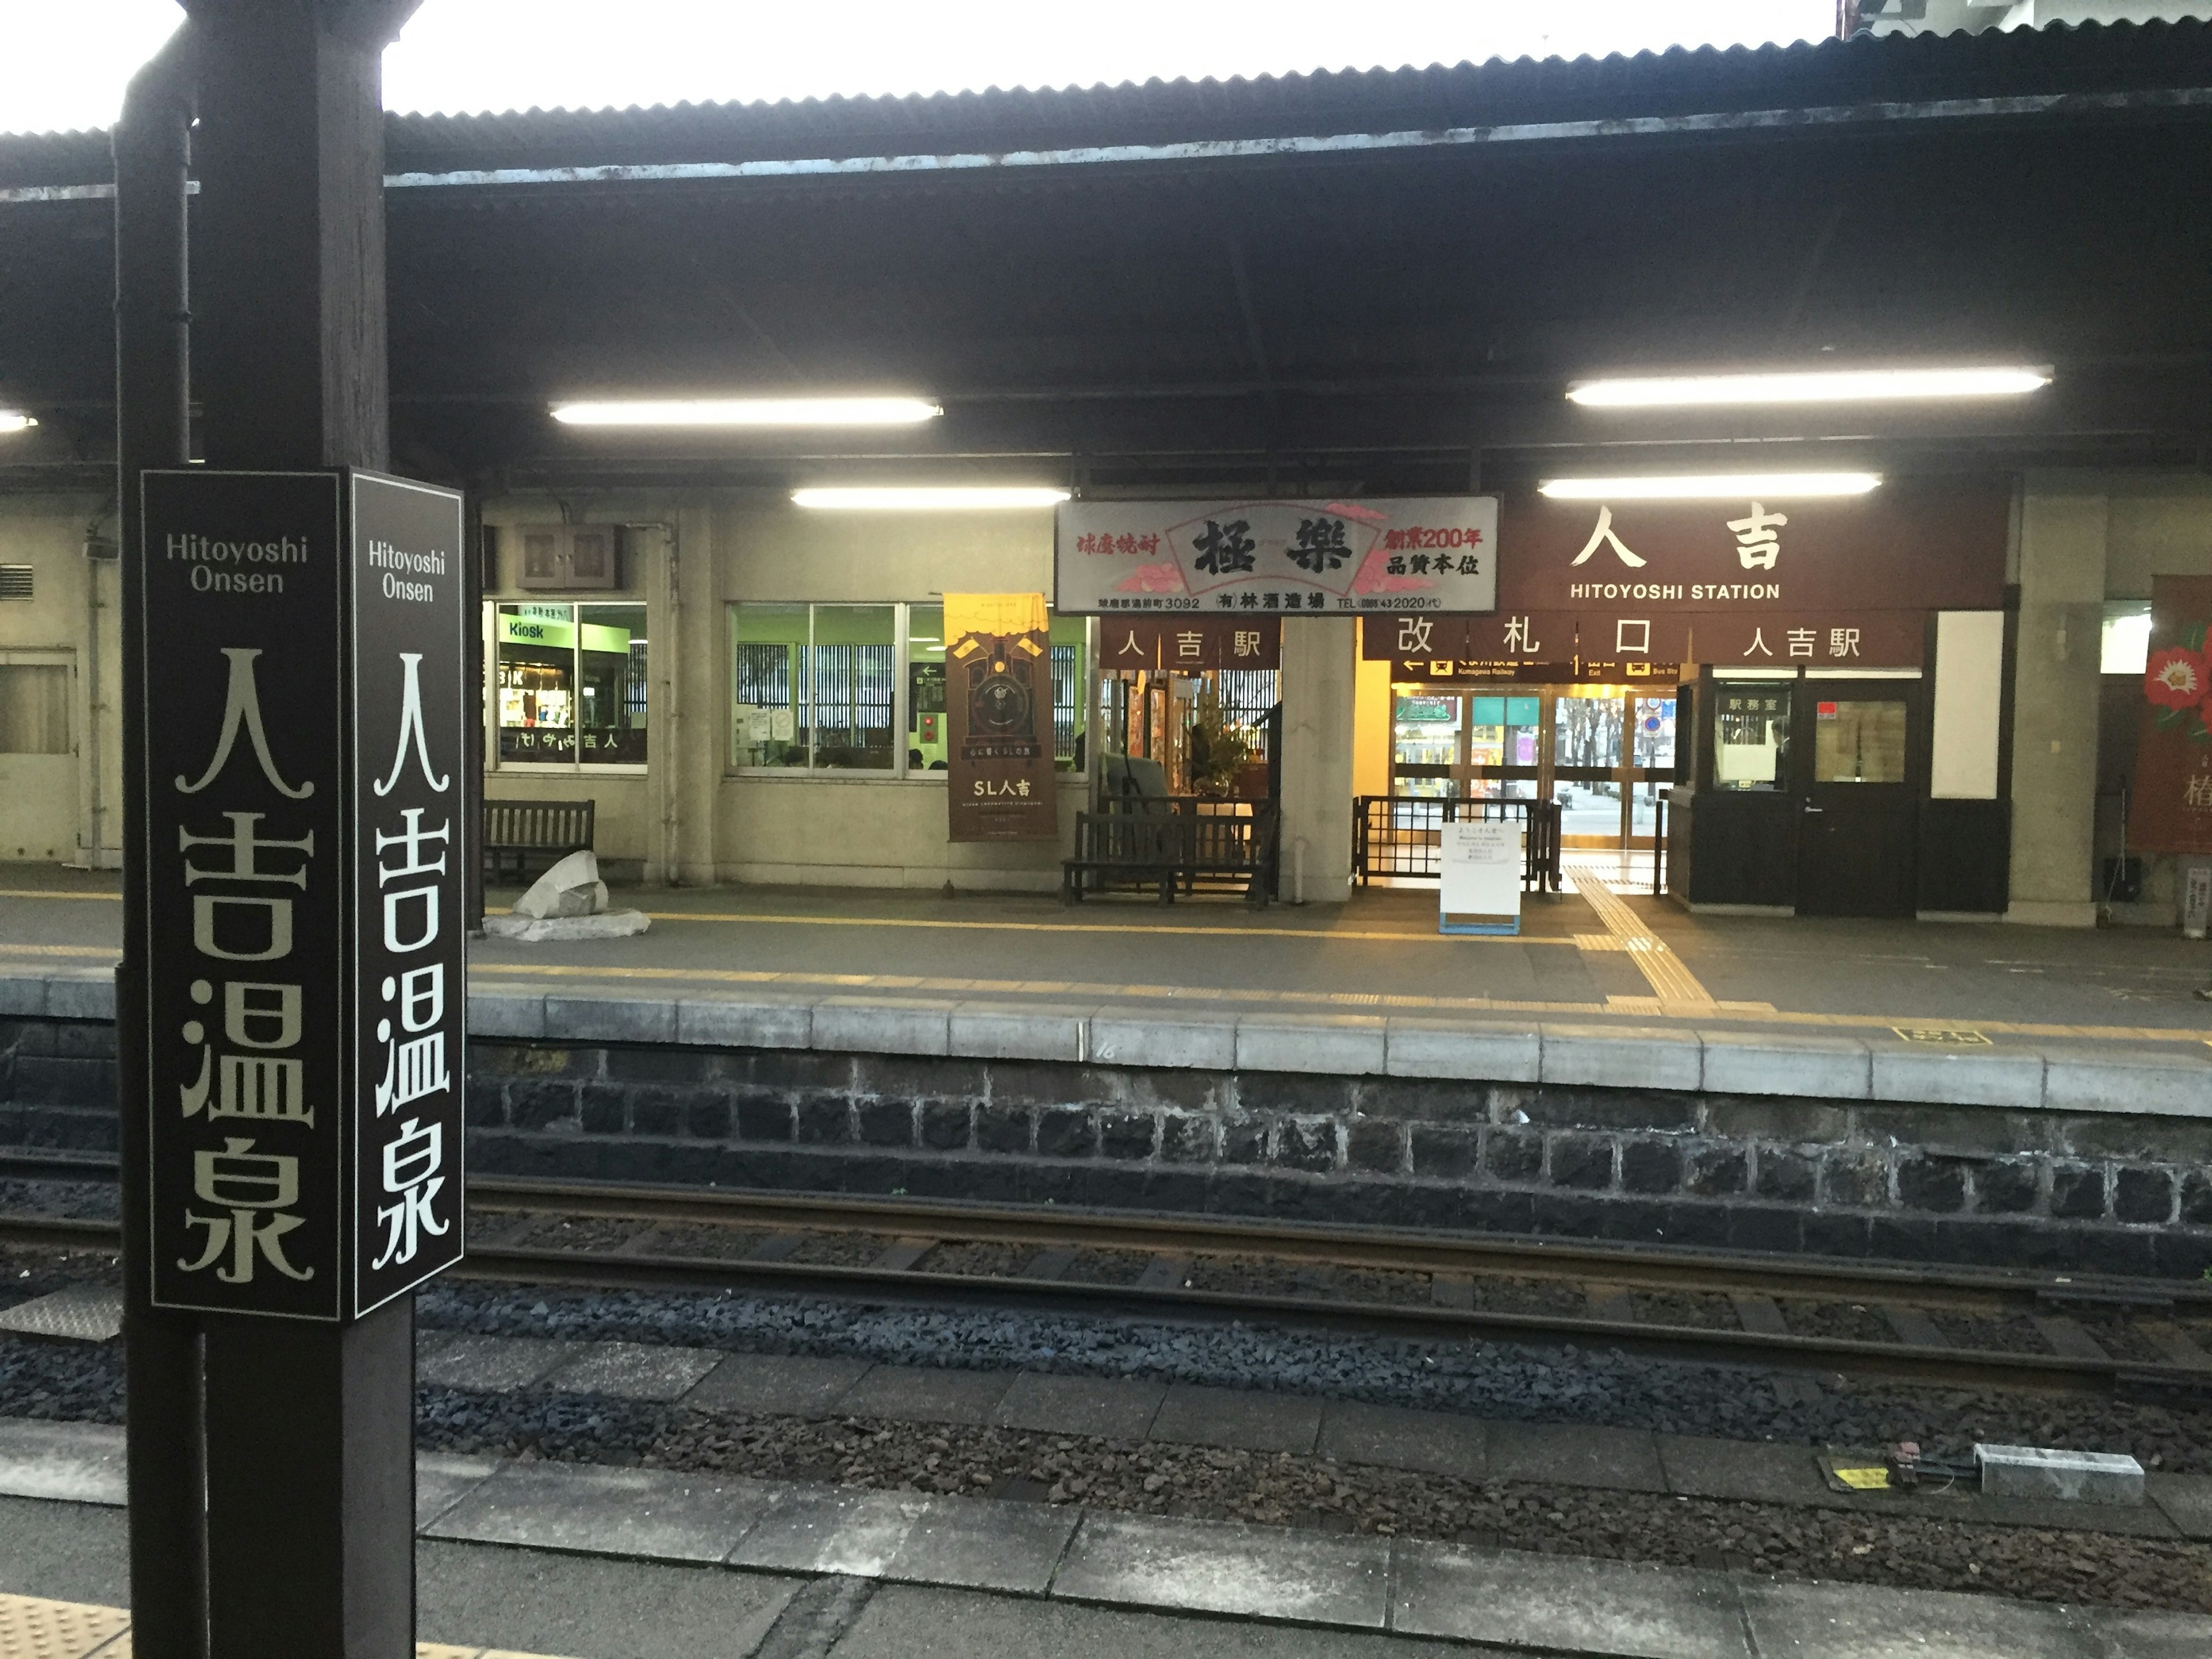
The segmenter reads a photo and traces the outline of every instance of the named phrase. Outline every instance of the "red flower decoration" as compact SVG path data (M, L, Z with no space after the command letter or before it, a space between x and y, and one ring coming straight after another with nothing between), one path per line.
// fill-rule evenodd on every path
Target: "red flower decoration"
M2166 647L2153 654L2147 665L2144 692L2151 702L2170 709L2186 710L2202 702L2212 684L2212 673L2204 657L2184 647Z

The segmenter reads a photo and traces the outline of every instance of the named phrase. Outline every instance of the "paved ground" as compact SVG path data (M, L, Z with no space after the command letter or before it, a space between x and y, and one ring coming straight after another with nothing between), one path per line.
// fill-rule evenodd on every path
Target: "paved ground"
M1470 1641L1488 1650L1626 1659L1887 1659L1910 1653L1932 1659L2179 1659L2212 1646L2212 1619L1817 1583L1415 1542L991 1502L572 1465L430 1458L418 1477L420 1631L467 1654L484 1645L592 1659L912 1659L1179 1658L1188 1652L1279 1659L1437 1659ZM110 1445L74 1454L58 1444L40 1468L50 1484L76 1473L80 1489L65 1499L0 1496L0 1593L121 1606L125 1540ZM66 1430L88 1443L117 1440L118 1430Z
M1519 939L1442 937L1430 890L1365 889L1345 906L1250 910L1236 901L1092 900L1073 910L1048 897L781 889L634 890L618 896L655 917L652 932L634 939L566 945L483 940L471 949L476 981L546 986L764 987L796 994L988 994L1001 1000L1330 1012L1462 1012L1566 1019L1594 1015L1693 1021L1700 1025L1887 1033L1890 1027L1972 1028L1997 1041L2051 1038L2197 1049L2212 1038L2212 1007L2191 994L2212 976L2212 947L2166 933L1802 919L1692 916L1636 890L1612 859L1574 862L1575 893L1528 901ZM0 866L0 964L94 965L111 958L120 938L116 878L27 866Z

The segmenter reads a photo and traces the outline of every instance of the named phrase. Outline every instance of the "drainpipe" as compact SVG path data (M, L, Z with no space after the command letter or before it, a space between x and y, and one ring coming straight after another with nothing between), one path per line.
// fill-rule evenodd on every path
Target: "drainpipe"
M119 544L99 533L111 514L104 509L88 526L82 547L86 559L87 638L85 654L86 714L81 759L89 781L87 804L90 844L84 849L83 865L88 869L102 868L102 850L108 843L105 828L108 810L104 792L102 726L104 697L101 669L102 613L110 607L103 600L102 569L118 560Z
M659 865L664 886L679 887L679 757L681 753L681 709L675 645L682 608L680 542L676 521L672 520L624 522L623 531L657 531L663 539L665 595L664 601L665 622L649 622L653 634L663 635L663 645L651 647L663 736L648 756L648 774L656 780L655 791L659 811Z

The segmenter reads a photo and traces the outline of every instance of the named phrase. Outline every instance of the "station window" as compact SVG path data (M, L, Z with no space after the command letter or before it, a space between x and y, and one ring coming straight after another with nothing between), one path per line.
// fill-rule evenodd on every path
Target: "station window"
M501 765L543 765L560 767L642 767L647 761L649 688L646 607L638 604L501 603L492 607L497 763Z
M744 604L732 607L732 763L736 766L822 770L893 770L896 606L886 605Z
M0 753L53 755L70 752L69 702L70 672L65 665L10 664L0 666Z
M732 665L731 763L735 768L890 772L908 775L946 770L949 738L943 605L938 604L890 605L741 603L730 607ZM1082 769L1086 623L1079 617L1052 620L1050 659L1055 757L1060 770ZM902 636L905 661L897 661Z
M2142 675L2147 669L2152 611L2148 601L2112 601L2104 605L2101 635L2100 672L2105 674Z
M1820 701L1815 710L1814 781L1820 784L1847 783L1897 784L1905 781L1908 704L1898 699Z
M1787 789L1793 690L1787 684L1759 684L1740 690L1722 688L1716 700L1714 785L1720 790L1772 791Z

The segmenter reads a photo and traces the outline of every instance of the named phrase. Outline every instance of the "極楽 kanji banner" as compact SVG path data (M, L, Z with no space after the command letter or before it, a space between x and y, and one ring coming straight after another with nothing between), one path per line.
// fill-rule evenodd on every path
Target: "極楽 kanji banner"
M1498 501L1490 496L1312 501L1084 501L1064 503L1055 514L1055 611L1063 615L1273 617L1285 616L1487 612L1497 605Z
M955 842L1057 838L1050 643L1045 600L1042 594L945 594L944 603L948 730L947 773L950 839Z
M143 861L153 1302L158 1306L331 1321L356 1318L459 1259L462 1246L463 815L465 716L460 498L451 492L356 472L235 473L198 469L143 474L143 753L148 819Z
M2129 813L2128 840L2130 850L2172 854L2212 854L2212 578L2154 576L2150 637L2144 684L2145 704Z

